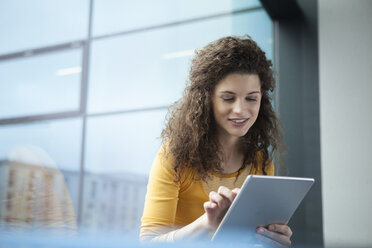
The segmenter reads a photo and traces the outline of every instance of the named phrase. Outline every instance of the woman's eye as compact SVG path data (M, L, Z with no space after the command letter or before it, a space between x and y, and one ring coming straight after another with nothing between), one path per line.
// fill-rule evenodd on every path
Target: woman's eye
M254 102L258 100L255 98L246 98L247 101Z
M235 99L233 98L223 98L223 101L230 102L231 102Z

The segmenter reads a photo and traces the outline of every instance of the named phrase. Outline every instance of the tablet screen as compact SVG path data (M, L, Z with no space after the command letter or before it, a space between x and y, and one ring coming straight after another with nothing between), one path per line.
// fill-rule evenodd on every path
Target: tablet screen
M243 241L253 242L257 226L266 226L273 223L287 223L311 187L314 182L313 178L280 177L276 176L271 176L249 175L243 184L240 192L236 197L220 224L212 239L214 241L230 242L233 241Z

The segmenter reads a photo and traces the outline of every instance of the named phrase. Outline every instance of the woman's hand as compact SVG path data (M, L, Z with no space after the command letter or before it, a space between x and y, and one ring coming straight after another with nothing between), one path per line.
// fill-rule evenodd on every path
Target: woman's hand
M259 227L257 228L258 238L263 241L267 243L269 243L277 247L287 247L291 245L291 241L290 239L292 235L292 232L290 228L287 224L271 224L266 227Z
M232 190L230 190L224 186L220 186L217 192L211 191L209 195L209 201L204 203L204 207L206 214L207 223L208 227L215 231L222 220L228 209L235 198L240 191L239 187ZM291 245L291 240L292 232L290 228L287 224L271 224L266 227L257 227L257 237L264 242L268 243L276 247L287 247Z
M204 208L206 213L208 225L213 229L215 230L218 226L222 220L228 209L238 193L239 193L240 189L236 188L232 190L229 189L223 186L220 186L217 192L211 191L209 195L209 201L204 203Z
M211 192L209 196L209 201L204 203L205 213L193 222L181 228L176 230L173 235L173 240L199 240L210 239L210 235L215 232L218 226L232 202L235 198L239 191L239 189L229 190L228 188L221 186L218 190L218 192Z

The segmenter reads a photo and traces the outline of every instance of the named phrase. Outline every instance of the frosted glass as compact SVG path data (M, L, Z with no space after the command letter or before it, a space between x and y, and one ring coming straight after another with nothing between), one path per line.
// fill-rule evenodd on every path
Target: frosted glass
M87 127L86 153L85 164L85 170L94 173L103 173L117 176L121 174L131 173L137 175L143 175L147 176L150 170L154 157L160 146L161 141L159 138L164 123L167 110L146 111L116 115L91 117L88 118Z
M80 106L80 97L82 49L73 49L58 52L2 61L0 63L0 118L7 118L70 111L78 111Z
M133 232L137 237L143 209L148 175L156 154L162 141L158 138L162 129L167 109L163 110L149 111L116 115L92 117L88 118L84 181L84 188L82 212L82 226L85 228L102 230L116 230L127 233Z
M229 35L239 35L248 34L257 41L270 59L272 55L272 22L263 9L258 11L250 12L212 19L190 24L186 24L127 35L93 41L92 48L88 103L88 113L97 113L109 111L128 110L170 105L181 97L187 78L191 59L194 53L194 49L199 48L218 38Z
M159 0L155 1L151 0L123 1L119 0L94 0L93 17L93 36L96 36L148 27L169 23L178 22L185 20L212 15L243 9L261 6L259 0L202 0Z
M79 180L81 147L82 120L74 118L62 120L25 124L0 126L0 169L12 163L17 163L29 168L33 167L40 168L50 168L62 172L67 186L75 208L77 210ZM5 188L5 185L0 186Z
M0 30L1 34L0 45L0 55L25 50L85 39L87 37L89 16L89 0L65 0L61 1L39 0L28 0L24 1L18 0L0 0Z

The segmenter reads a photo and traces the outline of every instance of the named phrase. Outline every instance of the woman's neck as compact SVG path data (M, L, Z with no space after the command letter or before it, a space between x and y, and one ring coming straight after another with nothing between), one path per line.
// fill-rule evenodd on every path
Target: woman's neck
M221 137L220 135L219 139L219 143L221 147L221 153L222 151L221 158L221 165L223 172L223 173L228 174L238 171L241 167L243 163L244 157L244 155L240 149L239 138L230 136L228 137Z

